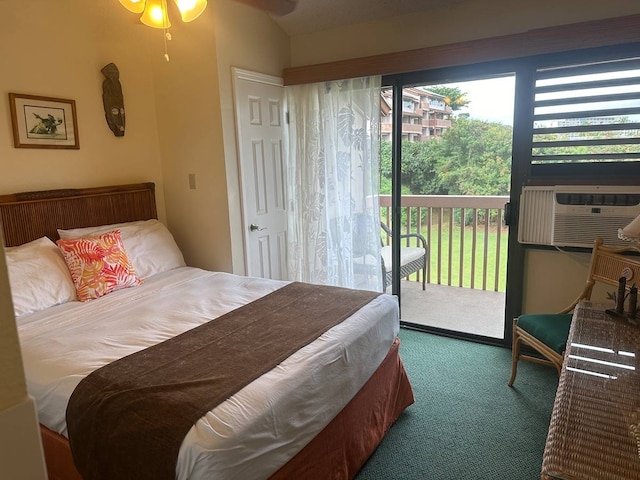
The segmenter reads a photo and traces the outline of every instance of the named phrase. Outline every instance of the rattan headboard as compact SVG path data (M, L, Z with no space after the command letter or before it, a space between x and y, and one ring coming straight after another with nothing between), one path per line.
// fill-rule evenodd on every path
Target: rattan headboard
M46 235L54 241L58 239L57 229L67 229L157 218L155 198L155 183L148 183L76 189L49 190L0 195L0 221L6 246L16 246L42 237Z

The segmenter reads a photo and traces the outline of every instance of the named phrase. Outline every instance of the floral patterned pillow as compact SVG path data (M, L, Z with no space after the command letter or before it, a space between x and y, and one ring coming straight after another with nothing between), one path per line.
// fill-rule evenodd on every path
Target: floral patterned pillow
M57 245L61 249L75 286L79 301L86 301L97 298L119 289L139 285L143 283L137 276L124 248L120 231L116 230L97 236L63 240L58 240Z

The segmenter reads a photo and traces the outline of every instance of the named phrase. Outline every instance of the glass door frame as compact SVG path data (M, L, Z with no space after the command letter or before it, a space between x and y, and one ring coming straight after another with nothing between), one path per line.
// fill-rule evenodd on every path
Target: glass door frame
M509 208L505 215L505 220L509 228L507 268L507 280L503 339L495 338L415 324L410 322L400 321L403 327L422 330L443 335L490 344L506 346L511 344L513 327L512 318L518 316L522 308L522 294L524 283L524 247L517 242L517 208L528 162L526 146L528 142L521 142L527 133L526 123L529 119L530 106L532 101L531 75L530 60L524 59L490 62L479 64L441 68L415 72L382 76L382 88L393 88L392 115L392 174L391 191L392 231L400 232L401 199L402 137L402 89L416 85L452 83L503 75L515 75L514 115L512 145L512 163ZM402 310L399 269L392 269L392 294L397 296ZM397 234L391 238L393 264L400 265L400 239Z

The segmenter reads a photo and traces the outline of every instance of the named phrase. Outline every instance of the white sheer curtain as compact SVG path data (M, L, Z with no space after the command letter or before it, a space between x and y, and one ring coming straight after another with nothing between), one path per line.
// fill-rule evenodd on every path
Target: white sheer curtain
M380 253L379 198L379 129L381 80L379 76L286 87L286 95L289 112L289 144L287 184L289 199L288 246L288 267L290 280L382 291L382 277Z

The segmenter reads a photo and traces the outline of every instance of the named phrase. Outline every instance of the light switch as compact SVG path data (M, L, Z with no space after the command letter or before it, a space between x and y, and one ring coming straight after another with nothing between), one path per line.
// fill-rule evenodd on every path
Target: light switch
M191 189L196 189L196 178L195 174L190 174L188 175L189 187Z

